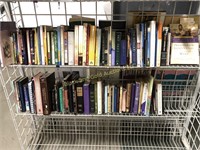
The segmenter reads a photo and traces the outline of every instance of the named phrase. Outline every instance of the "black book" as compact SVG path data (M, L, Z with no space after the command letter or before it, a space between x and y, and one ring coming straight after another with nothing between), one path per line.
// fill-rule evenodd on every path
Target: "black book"
M84 107L83 92L83 82L79 83L77 83L76 86L76 92L77 104L76 108L77 106L77 112L79 113L83 113L84 111Z
M95 84L91 83L89 86L90 94L89 92L90 104L90 113L95 113Z

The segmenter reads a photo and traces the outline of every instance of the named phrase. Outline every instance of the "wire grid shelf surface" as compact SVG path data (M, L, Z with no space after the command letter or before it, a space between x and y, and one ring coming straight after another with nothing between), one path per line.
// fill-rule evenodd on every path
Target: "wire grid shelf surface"
M101 149L187 149L183 140L183 134L186 133L187 142L188 142L191 148L195 150L199 148L199 127L195 124L199 125L199 97L194 103L194 108L190 109L195 89L198 85L197 76L190 72L188 77L181 80L175 80L178 75L177 73L174 79L168 80L163 78L163 76L165 69L158 71L154 69L154 77L163 83L163 100L164 112L162 116L150 115L152 116L134 116L131 114L107 114L97 115L93 114L89 115L76 114L78 115L70 114L63 114L53 111L51 115L43 116L45 115L39 116L35 114L25 113L21 113L17 108L17 103L15 99L15 93L12 82L16 77L26 75L30 77L39 71L43 72L56 70L59 68L38 67L40 68L23 68L23 66L14 66L10 67L1 68L0 77L10 109L15 127L17 131L19 140L22 145L22 149ZM147 69L138 70L131 70L131 74L134 75L144 73ZM71 71L78 68L60 68L62 72L62 69ZM189 121L189 126L185 125L185 123L188 118L192 118ZM100 70L95 68L93 73L96 73ZM85 75L84 68L80 69ZM124 74L127 74L127 70L124 70ZM198 69L196 73L198 76Z
M120 120L120 121L111 119L107 120L97 119L68 119L60 119L49 119L39 120L44 123L41 132L35 132L40 134L35 136L33 140L30 145L31 149L33 148L49 149L53 149L59 146L59 148L80 149L80 148L87 149L135 149L139 148L146 149L185 149L183 144L181 140L181 125L177 124L175 121L173 122L165 120L160 122L156 121L138 121L134 122L125 120Z

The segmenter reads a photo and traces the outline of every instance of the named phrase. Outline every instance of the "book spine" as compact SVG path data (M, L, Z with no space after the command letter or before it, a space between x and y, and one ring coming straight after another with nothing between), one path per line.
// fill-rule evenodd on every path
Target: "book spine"
M38 57L39 53L39 49L38 44L39 46L38 42L38 38L37 29L36 28L32 31L34 31L34 54L35 64L38 65L39 65L39 55Z
M51 32L51 37L50 35L51 39L51 43L50 41L51 45L51 60L52 58L51 63L53 65L55 65L55 43L54 36L54 32Z
M44 41L43 32L43 26L41 26L39 27L40 31L39 33L40 35L40 39L39 37L40 43L40 52L41 56L40 59L40 63L41 65L45 65L45 61L44 48L44 43L43 39Z
M87 65L86 63L87 49L87 24L84 24L83 27L83 41L82 48L83 54L82 59L82 63L84 66Z
M28 65L28 56L27 45L26 32L24 31L22 31L22 47L21 45L22 51L22 59L23 65Z
M44 59L45 65L48 65L48 55L47 42L47 27L45 26L43 26L43 40L44 54Z
M30 49L31 61L32 65L35 65L35 52L34 41L35 43L34 38L34 30L31 30L29 36L30 34Z
M140 83L138 82L136 82L135 95L134 105L134 109L133 110L134 114L137 114L138 112L139 96L140 92Z
M69 110L69 101L68 94L68 90L66 85L63 85L64 91L63 92L64 106L65 112L68 112Z
M95 107L95 103L98 103L94 101L96 100L95 93L95 84L90 84L89 87L88 91L89 89L89 98L90 102L89 103L89 107L90 111L88 112L92 113L96 113L95 112L97 108ZM85 107L85 104L84 105Z
M79 46L79 26L75 25L74 34L75 34L74 37L74 52L75 50L74 57L74 65L78 65L78 60Z
M75 61L74 50L74 32L68 32L68 51L69 49L68 53L69 59L69 63L67 64L71 65L74 65Z
M68 32L64 32L64 58L63 58L64 60L64 64L67 65L68 65Z
M122 112L126 112L126 104L127 94L127 90L123 90L122 103Z
M130 112L130 108L131 96L131 83L128 83L127 86L127 93L126 106L126 112Z
M111 98L112 104L111 102L112 106L112 112L114 112L115 102L114 97L115 99L115 94L114 85L112 85L111 87L111 91L112 95L111 93Z
M120 57L121 55L120 60L120 65L122 66L126 65L126 54L127 50L126 45L126 40L121 40L120 47L121 45L121 52Z
M77 107L77 100L76 87L74 83L74 81L71 83L73 83L72 86L73 100L74 113L77 114L77 110L78 112Z
M96 45L95 47L96 41L96 26L91 25L90 28L90 33L89 48L89 65L93 66L95 63L95 53L96 49L95 51Z
M98 98L97 96L98 108L98 114L102 114L102 82L101 81L97 81L97 94Z
M120 32L116 32L115 39L116 37L115 42L115 49L116 47L115 53L116 51L115 58L115 65L118 66L120 65L120 51L121 45L120 47L121 43L122 33Z
M57 83L56 83L54 88L55 92L55 104L57 112L60 112L60 102L59 91L59 87L57 85Z
M155 55L156 57L155 53L156 51L155 50L156 46L155 48L156 42L156 21L150 21L150 67L155 67Z
M140 49L141 52L140 57L140 62L141 60L140 64L141 62L141 67L145 66L144 65L144 60L143 56L144 50L144 23L140 23L140 40L141 38L140 42L141 40Z
M31 65L32 64L31 59L32 61L31 57L30 46L30 41L29 30L26 30L26 38L27 42L26 40L27 45L28 59L28 64Z
M78 27L78 43L79 41L78 46L78 65L83 65L83 27L84 26L80 25Z
M55 93L55 89L52 89L51 95L52 99L52 111L56 111L56 106L57 108L56 104L56 100L55 95L56 95Z
M86 45L86 65L89 65L89 52L90 38L90 27L91 26L87 25L87 32Z
M91 103L90 98L89 84L84 84L83 89L84 87L84 95L83 93L84 97L84 114L90 114L90 101Z
M146 49L147 47L146 52L145 57L146 55L145 60L145 64L146 66L150 66L150 29L148 26L147 31L147 43L146 44L147 46Z
M97 89L97 84L98 83L94 84L94 91L95 105L95 114L98 114L98 102Z
M140 33L141 35L140 28L140 24L136 24L136 37L137 51L137 67L141 67L141 59L140 61L141 57L141 38L139 37L141 37Z
M103 66L105 63L105 57L104 53L106 44L105 45L106 39L106 34L104 33L106 33L105 29L102 29L101 34L102 32L101 36L102 34L101 39L101 51L100 64L101 65Z
M149 80L148 87L148 96L146 106L146 115L149 116L150 112L151 101L152 95L153 84L154 78L151 76Z
M123 92L123 88L124 87L120 86L120 93L119 106L119 113L122 113L122 106Z
M135 66L137 65L137 57L136 42L136 32L135 28L132 28L130 31L130 45L132 52L132 65Z
M59 27L61 26L57 27L57 65L61 65L61 27Z
M74 108L73 99L73 94L72 85L68 85L68 89L69 93L68 91L69 103L69 110L71 113L74 112Z
M170 55L171 41L171 33L169 32L167 36L167 42L166 55L166 65L169 66L170 64Z
M107 43L107 52L108 50L107 54L108 52L107 59L107 65L110 66L111 66L111 58L112 60L111 56L112 44L112 31L111 26L105 28L108 30L108 34L107 37L108 35L107 40L108 40Z
M162 107L163 109L162 102L162 84L157 84L157 101L156 99L157 103L157 113L158 115L162 115L163 113Z
M22 86L21 83L18 83L19 91L19 97L21 109L22 112L26 112L26 106L24 96L23 84Z
M12 40L13 54L13 63L16 64L18 63L18 56L17 53L18 55L18 51L17 38L17 34L16 33L12 33ZM0 61L2 57L1 51L0 54Z
M141 109L142 115L146 115L146 105L148 94L148 84L146 83L144 83L143 91L142 100Z
M58 38L57 31L54 31L54 44L55 58L55 64L58 65L59 65L58 58Z
M107 103L108 107L107 105L108 109L108 113L111 113L112 111L112 96L111 98L112 92L112 88L110 84L108 87L108 105Z
M108 113L108 93L109 95L108 90L108 86L106 85L104 89L105 93L104 91L104 103L105 107L104 105L105 110L104 108L104 113Z
M65 45L64 40L64 27L62 24L60 27L60 37L61 35L60 39L61 49L60 56L61 54L60 58L61 60L60 59L61 65L65 65L65 54L64 43Z
M82 84L77 84L76 87L77 101L77 112L80 113L84 113L84 101L83 92L83 88Z
M24 86L23 84L23 91L24 89L23 93L24 91L24 95L25 103L26 111L30 112L31 111L30 106L30 102L29 98L28 87L26 83Z
M59 98L60 108L60 112L63 113L65 112L64 107L63 94L63 87L60 87L59 90Z
M47 83L46 79L41 78L43 79L40 80L41 92L42 98L43 112L44 115L49 115L51 113L49 100L48 91Z
M95 66L100 66L100 62L101 50L101 29L97 29L96 40L96 47L95 60Z
M51 53L51 43L49 42L51 42L50 38L51 40L50 33L51 32L47 32L47 55L48 61L48 65L51 65L52 64L51 60L52 62Z
M34 102L34 98L33 94L34 94L33 86L33 82L31 80L28 84L28 90L30 102L30 111L33 115L35 112L35 107L34 104L35 106Z
M130 113L133 113L134 111L134 106L135 92L135 83L132 84L131 95L131 102L130 109Z
M119 112L117 111L118 97L118 89L115 85L114 90L114 112Z
M158 36L157 41L157 49L156 53L157 51L156 55L157 53L156 58L157 56L156 61L156 67L160 67L161 60L161 56L162 42L162 29L163 27L162 22L159 22L158 25L158 34L157 38Z

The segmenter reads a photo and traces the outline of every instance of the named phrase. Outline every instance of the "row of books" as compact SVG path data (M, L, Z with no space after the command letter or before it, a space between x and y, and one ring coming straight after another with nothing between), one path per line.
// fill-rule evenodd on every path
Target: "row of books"
M155 67L164 66L172 64L199 64L198 45L198 38L197 34L198 28L197 24L190 17L189 20L194 24L187 24L188 20L187 18L182 18L181 22L188 34L182 35L177 37L179 24L171 24L170 27L163 27L163 21L156 22L155 20L146 21L141 23L137 23L131 28L129 28L125 33L125 24L123 21L115 23L115 26L110 26L110 24L98 27L91 23L85 23L82 25L73 25L73 27L65 26L62 25L57 27L45 26L40 26L36 28L21 28L16 32L12 33L11 39L12 43L9 49L13 48L13 57L12 62L16 64L33 65L86 65L104 66L102 65L111 66L121 66L128 65L140 67L148 66L149 67ZM7 54L5 58L11 58L12 52L7 49L4 53L2 48L1 57L3 63L3 54ZM2 37L7 37L4 33ZM185 61L186 58L189 61ZM123 26L119 24L124 24Z
M89 82L84 82L82 78L79 77L79 72L75 71L67 74L62 81L55 80L55 73L39 73L34 76L30 79L27 77L20 77L14 80L13 83L17 100L18 105L17 106L18 111L25 112L35 113L39 115L49 115L53 111L64 113L93 114L121 113L129 113L135 115L143 115L148 116L152 113L153 114L162 115L162 84L154 84L154 78L151 76L146 77L146 79L139 79L133 82L130 82L118 85L111 84L107 84L103 81Z

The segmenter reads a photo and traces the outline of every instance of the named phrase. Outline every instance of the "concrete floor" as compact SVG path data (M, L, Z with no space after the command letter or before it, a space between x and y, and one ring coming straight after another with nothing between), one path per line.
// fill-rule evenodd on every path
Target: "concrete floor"
M7 101L6 101L2 86L0 81L0 150L20 150L20 146L18 140L13 123L11 117L10 112L8 108Z

